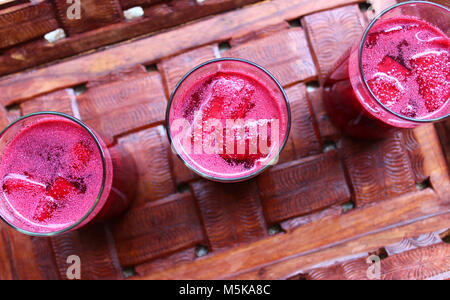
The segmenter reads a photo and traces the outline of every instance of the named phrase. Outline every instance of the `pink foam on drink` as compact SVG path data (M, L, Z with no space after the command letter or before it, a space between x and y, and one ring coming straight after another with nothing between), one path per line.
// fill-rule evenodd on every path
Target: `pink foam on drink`
M365 76L372 91L380 101L393 111L412 118L421 118L429 116L448 104L448 99L450 95L450 63L449 50L450 40L442 31L422 20L411 17L402 16L378 22L372 29L368 36L364 45L362 60Z
M101 155L96 143L86 130L79 125L63 118L49 117L28 125L19 131L6 147L1 159L0 168L0 178L2 182L2 197L9 214L14 217L14 226L33 232L40 233L52 232L64 229L75 224L85 216L93 206L100 191L103 175L103 171Z
M262 122L262 120L279 120L279 141L277 146L269 144L270 149L269 153L262 153L258 147L257 153L251 154L249 150L249 140L260 137L248 129L244 129L244 136L240 136L237 130L235 136L236 145L234 153L238 153L237 143L242 142L246 143L245 153L233 154L229 155L225 147L223 154L196 153L194 149L194 134L189 155L184 151L182 155L193 166L200 171L211 176L223 178L234 178L248 175L260 169L267 164L267 158L279 149L286 135L287 114L283 113L280 104L266 86L259 80L248 74L238 71L222 71L212 74L208 74L196 81L191 88L187 90L183 98L177 106L172 108L170 119L171 125L175 119L186 119L190 122L192 133L194 129L194 125L197 119L201 115L204 126L206 120L211 119L220 120L224 129L226 128L226 120L243 120L245 125L252 124L252 120ZM269 141L271 128L269 124L268 129Z

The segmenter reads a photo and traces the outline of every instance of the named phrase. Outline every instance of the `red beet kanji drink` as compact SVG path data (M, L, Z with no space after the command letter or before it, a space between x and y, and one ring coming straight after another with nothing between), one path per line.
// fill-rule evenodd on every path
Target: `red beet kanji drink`
M228 182L242 181L258 175L268 166L275 163L288 137L290 122L290 110L284 91L276 79L265 70L253 63L241 59L225 58L211 61L197 67L182 79L172 95L167 114L168 133L175 151L188 167L202 176L215 181Z
M450 16L449 9L433 3L420 2L408 2L393 6L385 11L371 23L365 32L360 43L356 43L338 62L324 83L324 101L328 112L334 123L347 134L359 138L374 139L384 137L397 128L413 128L423 123L439 121L449 116L450 110L450 40L448 36L450 29Z
M96 217L105 213L103 209L110 208L114 199L108 199L113 181L113 167L111 155L100 137L85 125L76 119L63 114L43 112L26 116L18 120L5 129L0 136L0 149L1 153L0 170L1 189L0 206L0 217L7 223L23 233L40 236L47 236L59 234L83 226Z

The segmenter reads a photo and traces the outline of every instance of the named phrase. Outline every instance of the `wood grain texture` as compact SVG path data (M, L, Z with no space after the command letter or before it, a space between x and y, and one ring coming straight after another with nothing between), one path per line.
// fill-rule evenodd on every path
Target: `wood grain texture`
M16 231L12 228L7 228L9 240L7 243L11 252L10 253L12 260L13 267L15 279L38 280L45 279L45 276L49 276L41 273L40 266L35 253L35 249L30 237L22 234Z
M76 97L74 91L71 89L65 89L58 91L34 98L28 101L21 103L20 106L22 115L26 115L31 113L43 111L53 111L65 113L70 115L75 116L74 107L77 112L76 101Z
M283 22L275 24L267 25L269 26L241 35L243 36L234 36L229 42L230 46L233 47L255 40L266 37L279 32L280 31L288 30L290 26L288 22L284 21Z
M9 77L0 80L0 87L3 91L0 97L0 103L5 105L55 90L77 85L114 70L126 68L141 64L151 63L168 56L218 41L228 40L235 36L240 36L258 29L287 20L296 18L313 12L351 3L360 2L359 0L337 0L332 2L325 0L321 0L312 2L308 0L291 1L285 0L274 0L223 14L209 19L187 25L179 29L162 33L143 39L63 62L35 71ZM94 34L86 39L91 42L100 38ZM7 62L2 62L0 65L13 65L18 62L14 60ZM31 54L34 48L30 48L26 51ZM73 45L66 45L63 47L73 47ZM114 36L118 33L110 33Z
M117 74L100 79L96 82L92 82L87 85L87 91L79 96L77 99L81 119L97 131L110 139L119 135L122 135L130 131L157 123L162 123L165 118L166 99L162 85L161 77L158 72L147 73L143 67L139 66L128 71L121 71Z
M318 268L327 265L331 265L357 257L367 256L368 254L389 244L396 243L409 236L415 236L439 229L450 224L449 219L450 213L449 213L420 220L415 220L405 225L395 226L385 230L371 233L367 235L357 237L348 241L329 247L325 247L315 251L311 251L302 255L290 257L289 259L284 260L245 272L231 277L233 279L285 279L301 276L302 278L309 270Z
M259 266L263 265L267 267L272 264L290 259L294 259L330 248L342 246L352 241L356 241L353 245L358 251L366 246L358 240L373 235L377 235L389 230L396 232L398 241L405 232L401 227L414 223L437 217L428 228L426 232L449 226L449 220L450 210L433 190L427 189L416 193L411 193L377 203L364 209L358 209L337 217L326 218L297 228L290 233L280 234L267 238L204 258L193 263L185 263L161 272L156 272L143 277L140 279L167 279L184 278L197 279L238 277L242 274L259 270ZM245 261L247 264L235 264L236 261ZM369 244L373 237L365 239ZM382 238L376 243L384 243ZM261 252L265 255L253 255ZM296 264L296 270L302 267Z
M199 219L191 196L188 192L183 194L175 194L167 198L145 204L144 206L129 211L121 218L114 222L111 226L114 237L119 258L122 266L131 266L143 263L153 258L195 245L203 241L203 234Z
M302 19L302 24L306 31L313 50L314 58L317 64L321 81L326 75L332 68L337 61L348 48L352 46L361 35L363 30L362 16L357 4L350 6L346 6L313 14L306 16Z
M12 280L16 278L12 262L11 263L12 256L9 237L7 229L5 224L0 224L0 276L0 280Z
M430 182L432 186L441 197L450 201L448 194L450 191L450 175L448 166L445 158L447 154L443 148L439 146L440 144L439 137L433 124L425 124L414 129L414 135L416 140L420 146L421 152L424 156L423 163L423 167L424 173L430 177Z
M337 142L341 136L341 132L336 128L329 117L324 105L322 98L322 92L323 92L322 88L317 88L313 90L306 93L307 98L311 104L320 134L324 142L331 142L329 141Z
M446 160L448 166L450 166L450 119L447 119L447 120L440 123L436 124L436 128L438 133Z
M81 279L86 280L115 280L123 278L122 270L120 266L114 243L113 237L107 228L101 224L97 224L75 231L66 233L63 235L51 238L51 241L60 279L67 279L67 270L70 265L67 261L68 257L72 255L79 256L81 264Z
M175 150L168 144L167 143L169 155L169 160L172 172L172 176L177 186L177 187L190 181L191 181L201 177L195 173L188 168L184 163L177 155Z
M80 1L80 14L79 18L70 17L71 8L73 3L63 0L55 0L54 2L59 20L63 25L65 32L69 35L80 33L121 21L123 17L122 12L118 0L86 0Z
M8 111L2 106L0 106L0 124L1 128L4 128L10 123L10 119Z
M53 12L51 3L48 1L41 1L39 2L22 5L6 10L0 10L0 49L24 42L35 38L42 37L47 33L52 31L58 28L58 23Z
M50 238L31 237L31 242L33 246L35 261L36 259L37 268L42 279L49 280L56 280L60 278L58 272L58 268L54 259L52 246Z
M291 129L289 138L292 142L295 154L292 159L305 157L318 154L322 152L322 143L315 118L313 114L311 105L306 96L306 89L304 84L297 84L285 90L290 104L291 112Z
M251 242L266 236L266 227L258 195L256 183L253 181L231 185L211 182L206 180L202 180L191 183L191 188L194 196L198 204L208 241L209 246L213 251L225 249L234 246Z
M440 243L442 242L441 238L437 232L431 232L433 233L428 233L415 237L406 237L399 242L384 247L388 255L390 256L414 249L425 247Z
M176 192L176 188L172 178L167 147L168 141L165 130L160 126L158 126L131 134L120 139L118 143L130 153L134 160L137 167L138 179L137 195L132 204L133 208L139 206L147 202L166 197Z
M342 168L336 152L330 152L325 154L311 157L304 159L290 162L282 165L276 166L269 171L259 176L257 181L262 200L262 204L267 222L273 224L290 218L309 213L325 208L334 204L343 203L350 200L350 192L347 186ZM320 188L327 185L327 189Z
M314 213L312 213L298 217L291 218L287 220L280 223L281 228L285 231L290 231L300 226L307 224L312 223L321 219L334 216L340 216L343 212L342 205L333 205L330 207L326 208Z
M153 272L159 272L182 263L193 262L196 258L196 248L187 248L189 249L179 251L169 255L159 258L158 258L146 263L140 264L135 267L135 271L138 276L144 276Z
M416 190L415 182L413 173L403 139L402 132L398 131L385 140L374 142L357 141L347 138L342 139L338 145L341 152L348 175L351 181L354 201L357 206L379 201Z
M186 52L182 54L162 60L158 65L158 69L161 73L164 80L167 95L170 96L178 82L182 79L181 78L193 68L202 63L207 61L218 57L219 50L217 45L209 45L204 47L198 48L194 50Z
M189 1L190 9L186 11L183 6L164 6L160 7L159 4L146 8L144 16L133 20L123 20L118 23L114 23L70 36L54 43L48 43L44 38L40 39L34 40L10 49L0 56L0 74L6 74L15 72L70 56L90 50L162 30L176 26L192 20L225 10L229 10L238 6L248 3L256 2L258 0L227 0L211 1L209 0L200 7L196 1ZM97 27L95 19L94 22L89 23L83 27ZM37 51L41 55L34 55ZM193 9L195 14L191 13ZM183 0L180 2L187 2Z
M424 162L424 154L422 152L421 146L418 141L414 130L406 130L402 132L403 139L409 158L411 166L415 179L416 183L421 183L425 181L428 177L425 171L423 166Z
M276 77L283 86L292 84L304 80L308 80L315 77L317 74L308 46L304 32L301 28L294 28L270 35L266 37L236 46L222 54L223 57L236 57L250 60L264 67Z
M443 243L416 249L391 256L381 260L380 271L380 279L385 280L422 280L431 278L450 271L450 245ZM312 280L368 280L367 271L370 265L367 261L366 257L336 265L326 268L321 268L310 271L305 278Z

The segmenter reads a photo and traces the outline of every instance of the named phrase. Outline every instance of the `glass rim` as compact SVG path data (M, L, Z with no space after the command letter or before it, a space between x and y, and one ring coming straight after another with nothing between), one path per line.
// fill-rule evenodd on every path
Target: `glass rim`
M170 97L166 111L166 130L172 150L175 149L177 157L191 170L202 177L213 181L227 183L239 182L248 180L257 176L266 170L270 166L274 165L274 162L278 160L279 156L286 144L290 133L291 125L291 110L287 95L281 84L268 70L254 62L245 59L229 57L223 57L210 60L202 63L193 68L187 73L182 78L175 87ZM196 71L212 63L220 62L223 61L232 61L249 64L250 65L257 68L265 73L276 84L282 95L286 105L287 115L288 116L287 121L286 135L276 155L266 165L252 173L243 176L230 178L218 177L207 174L197 169L184 159L176 147L173 143L169 122L171 106L177 91L185 80Z
M362 56L366 39L370 31L377 21L384 15L394 9L403 5L420 4L432 5L443 9L450 13L450 9L442 5L435 3L427 1L408 1L406 2L398 3L384 10L371 21L365 30L360 43L359 50L359 67L362 78L365 86L370 94L383 109L388 112L402 119L413 122L418 123L430 123L440 121L445 119L450 116L450 113L437 118L425 119L417 119L408 117L396 112L395 112L387 107L378 99L369 86L363 69ZM450 105L450 97L444 103L444 105Z
M22 233L30 236L43 237L50 237L65 233L77 227L85 221L92 213L97 207L99 203L105 187L106 181L106 163L105 154L103 150L102 146L99 140L93 131L85 124L80 120L74 117L64 113L59 112L47 111L42 111L25 115L17 119L4 128L0 133L0 140L9 129L16 124L28 118L36 116L55 116L62 117L74 122L79 125L88 132L95 142L100 152L102 163L103 170L102 183L99 192L95 201L93 205L89 210L80 220L69 226L65 228L55 231L51 232L43 233L34 232L20 228L4 219L4 218L0 213L0 220L1 220L14 229Z

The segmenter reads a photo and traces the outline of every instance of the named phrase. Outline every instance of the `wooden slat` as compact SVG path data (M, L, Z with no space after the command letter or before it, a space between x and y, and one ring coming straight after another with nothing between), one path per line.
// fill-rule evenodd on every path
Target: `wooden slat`
M437 232L433 232L425 234L415 237L406 237L400 241L400 242L385 246L386 253L390 256L414 249L425 247L440 243L442 242L441 238Z
M193 48L218 41L230 39L234 36L240 36L247 33L287 19L293 19L303 15L341 5L358 2L360 0L339 0L331 2L324 0L312 1L306 0L293 2L286 0L274 0L227 13L199 22L187 25L175 30L160 34L127 44L122 45L35 71L9 77L0 81L2 92L0 96L0 103L6 105L44 93L86 82L98 76L118 69L154 62L159 59L178 53L185 49ZM98 39L97 35L91 38Z
M118 143L128 151L133 158L137 167L138 177L137 197L133 201L132 206L137 207L147 202L166 197L176 192L176 188L171 173L168 152L168 141L165 130L162 126L156 127L134 133L119 139Z
M450 179L449 170L445 160L445 153L440 145L439 137L433 124L425 124L414 129L414 138L420 146L420 150L423 155L423 165L422 163L423 173L430 177L430 181L433 188L439 194L443 197L448 197L448 193L450 192Z
M292 140L295 156L291 159L305 157L318 154L322 152L322 145L317 126L317 123L313 114L311 105L306 96L306 89L304 84L298 84L287 89L286 90L291 110L291 127L289 139Z
M447 120L440 123L436 124L436 128L439 135L439 137L447 163L448 166L450 166L450 119L447 119Z
M196 257L196 248L188 248L188 249L180 251L170 255L155 259L149 262L141 264L135 267L135 271L138 276L144 276L153 272L158 271L162 271L166 269L177 265L181 263L192 262Z
M209 45L204 47L198 48L170 58L162 60L158 65L158 69L161 73L164 79L167 95L171 95L176 85L186 73L190 71L193 68L202 63L207 61L218 57L219 50L217 45Z
M353 196L356 205L358 206L390 198L405 193L416 190L414 175L410 163L401 132L396 132L388 138L377 142L357 141L347 138L341 140L339 146L348 174L352 184Z
M46 279L47 276L52 277L51 273L47 274L42 273L41 265L39 259L40 256L37 252L41 249L35 249L35 246L32 242L31 237L25 235L18 232L11 228L8 228L9 244L10 249L11 253L11 258L13 262L14 266L14 271L16 279L33 280L39 280Z
M252 181L244 183L234 184L222 184L204 180L202 180L191 183L191 188L196 199L201 213L202 222L204 226L209 243L209 247L213 250L222 250L237 245L251 242L266 236L266 227L258 195L256 183Z
M328 142L334 141L335 143L339 139L341 135L340 131L336 128L329 117L324 105L322 98L322 92L323 92L322 88L317 88L312 91L307 92L307 98L311 104L313 109L314 115L317 122L319 131L323 141Z
M191 1L190 5L195 12L194 15L191 10L185 10L183 6L174 6L151 7L145 11L145 16L132 20L125 20L119 23L115 23L78 34L73 35L53 43L49 43L44 39L38 39L8 50L0 58L0 75L8 74L53 61L107 45L115 43L172 27L224 10L228 10L246 3L256 2L258 0L228 0L212 1L208 0L201 5L207 7L199 9L197 1ZM35 55L38 51L41 55Z
M190 170L184 163L177 155L175 150L167 143L170 160L171 169L172 171L172 175L177 186L179 186L188 182L195 179L200 178L197 174Z
M361 13L357 5L352 5L325 11L309 15L302 19L302 23L308 35L313 51L315 60L317 63L321 80L323 80L326 75L331 69L337 61L348 48L352 46L361 35L363 30L363 23Z
M79 18L70 17L71 9L74 5L72 1L69 2L65 0L54 0L55 5L59 19L62 24L64 29L67 34L72 35L98 28L121 21L123 17L121 9L118 0L87 0L79 1L80 7L80 14Z
M432 190L428 189L416 193L412 193L378 203L364 209L355 210L338 217L327 218L297 228L290 233L277 235L254 243L217 254L212 257L208 257L191 264L182 264L162 272L156 272L141 278L146 279L156 278L160 279L177 278L203 279L208 278L224 278L234 276L257 269L262 265L268 265L278 261L301 256L319 251L328 247L335 247L363 237L378 233L439 215L445 215L436 226L449 226L449 220L450 210ZM246 261L246 264L235 264L236 261ZM264 255L253 255L256 253L264 253ZM434 228L427 231L428 232L439 228ZM358 243L352 246L357 247Z
M309 213L325 208L334 204L344 203L350 200L350 192L347 186L342 168L336 152L330 152L325 154L287 163L275 167L266 173L259 176L257 181L260 190L265 217L269 223L276 223L290 218ZM328 187L326 189L320 188L324 186Z
M269 36L276 33L280 31L288 30L290 26L289 26L288 22L284 21L283 22L271 25L269 25L266 27L250 32L247 33L241 36L234 36L229 42L230 46L233 47L255 40Z
M74 92L71 88L58 91L54 92L38 97L32 99L28 101L21 103L20 106L22 114L25 115L36 112L45 111L55 111L65 113L73 116L77 116L77 113L73 111L74 107L76 104L76 97Z
M343 214L343 210L342 205L337 204L314 213L309 213L309 214L298 217L291 218L287 220L280 223L281 228L285 231L290 231L300 226L307 224L312 223L321 219L334 216L339 216Z
M389 244L398 242L405 237L420 235L432 231L442 229L443 226L450 226L449 219L450 213L428 218L423 220L415 220L405 225L394 226L386 230L357 237L351 240L338 245L334 245L330 247L324 247L317 251L312 251L303 255L296 256L268 265L234 276L233 279L275 279L286 278L307 273L309 269L313 269L328 263L329 264L338 261L348 260L352 256L359 256L372 252Z
M280 82L283 86L292 84L304 80L308 80L315 77L317 74L308 46L304 32L301 28L294 28L269 35L266 37L233 47L222 55L225 57L236 57L250 60L259 64L269 70Z
M129 211L123 217L119 219L111 226L115 241L118 253L122 266L132 266L137 264L141 264L153 258L201 243L204 239L199 217L198 216L191 196L188 192L183 194L176 194L164 199L145 204L144 206Z
M29 0L2 0L0 4L0 9L3 10L10 7L15 6L21 5L25 4L29 2Z
M4 11L0 9L0 48L4 48L30 40L38 37L42 37L47 33L52 31L58 28L58 24L54 16L51 3L47 1L41 1L35 4L31 3L14 7Z
M51 241L55 257L60 279L67 279L67 270L70 265L67 262L67 258L72 255L77 255L80 259L81 275L81 279L88 280L115 280L123 278L122 271L114 246L114 242L111 234L107 228L101 224L86 227L79 230L70 232L63 235L51 238Z
M408 251L388 257L380 261L380 279L385 280L423 280L444 274L450 271L450 245L443 243ZM312 280L331 280L335 279L346 280L365 280L370 279L367 275L367 271L370 265L366 261L366 257L351 261L325 268L319 268L309 272L306 278Z
M163 2L168 2L171 0L119 0L119 2L120 4L123 9L127 9L138 6L143 6L143 7L152 5L157 4Z
M427 175L426 175L423 167L424 159L424 155L422 152L421 146L417 140L414 130L405 130L402 134L405 146L409 157L410 163L415 179L416 183L422 183L427 179Z
M36 260L37 267L39 271L41 278L47 280L56 280L60 278L58 272L58 268L55 260L53 256L53 251L51 242L51 238L31 237L31 242L33 246L35 260Z
M94 82L90 82L87 86L87 91L79 96L77 99L81 119L93 128L110 139L136 129L148 126L152 124L162 123L165 119L165 111L167 102L162 85L161 78L158 72L147 73L142 66L124 71L120 71Z
M0 280L10 280L15 279L13 266L11 262L11 251L9 237L8 232L6 228L7 224L0 224L0 276Z

